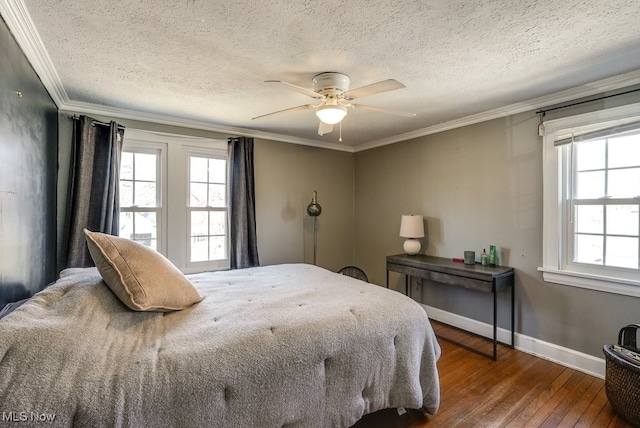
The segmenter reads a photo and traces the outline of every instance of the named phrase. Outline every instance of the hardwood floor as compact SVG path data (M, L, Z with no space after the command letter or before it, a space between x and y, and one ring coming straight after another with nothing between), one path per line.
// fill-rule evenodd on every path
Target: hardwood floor
M438 339L443 351L438 364L441 386L441 404L436 416L426 416L414 409L400 416L395 409L384 410L364 417L352 428L491 427L633 427L616 414L607 400L602 380L545 360L499 345L497 362L464 349L445 340ZM483 347L483 351L490 352L491 342L436 322L432 323L437 334L462 342L469 346Z

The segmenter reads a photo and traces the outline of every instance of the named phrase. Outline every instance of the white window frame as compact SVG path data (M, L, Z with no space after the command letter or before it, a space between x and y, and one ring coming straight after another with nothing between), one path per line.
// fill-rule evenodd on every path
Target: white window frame
M204 270L201 268L209 268L213 266L216 269L223 269L228 268L230 264L229 253L230 245L229 234L230 230L229 205L230 189L228 179L229 158L225 149L224 153L217 151L204 151L197 147L186 147L186 156L185 161L187 165L186 184L186 202L187 236L189 240L187 247L187 266L190 268ZM225 207L191 207L189 198L190 172L190 164L189 160L191 156L226 160L226 167L225 176L227 177L226 186L226 198ZM191 235L191 230L189 218L192 211L222 211L226 213L226 240L225 245L227 258L223 260L219 260L191 262L191 247L190 243Z
M184 273L195 273L205 271L228 269L230 265L229 259L203 262L189 262L190 258L188 253L190 246L188 228L189 175L188 162L189 155L195 154L228 159L227 148L227 141L222 139L212 139L149 131L128 128L125 132L123 150L139 149L142 153L151 150L160 151L161 160L159 174L162 185L161 196L161 218L158 224L158 251L166 257L179 269ZM227 240L229 235L229 222L227 222ZM229 193L229 183L227 183L227 196ZM227 245L227 257L229 250L229 245Z
M570 263L568 259L570 252L567 247L567 235L569 227L565 219L567 201L563 200L563 188L566 184L564 180L562 149L554 145L556 139L565 136L573 130L580 132L633 122L640 120L640 103L638 103L544 122L543 149L543 266L537 269L543 273L544 281L618 294L640 297L640 279L636 271L611 267L594 267L582 264Z

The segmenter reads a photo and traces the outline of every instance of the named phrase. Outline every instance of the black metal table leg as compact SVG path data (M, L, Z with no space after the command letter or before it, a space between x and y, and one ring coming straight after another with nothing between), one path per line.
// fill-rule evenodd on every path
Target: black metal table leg
M494 288L493 293L493 360L496 361L497 359L497 292Z
M515 346L514 334L515 326L515 295L514 297L515 291L515 283L511 288L511 348L513 349Z

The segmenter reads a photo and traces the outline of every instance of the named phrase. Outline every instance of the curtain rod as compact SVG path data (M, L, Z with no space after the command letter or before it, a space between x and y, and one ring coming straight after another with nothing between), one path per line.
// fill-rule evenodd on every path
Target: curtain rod
M98 121L94 119L92 119L92 125L110 126L110 123ZM76 115L72 115L74 116L68 116L70 119L75 120L79 120L80 117ZM123 126L118 124L118 130L123 130L126 128Z
M550 108L537 110L536 114L541 114L544 116L547 112L562 109L579 105L591 102L597 101L614 97L631 93L640 91L640 88L631 90L619 93L600 97L593 99L577 102L566 105Z

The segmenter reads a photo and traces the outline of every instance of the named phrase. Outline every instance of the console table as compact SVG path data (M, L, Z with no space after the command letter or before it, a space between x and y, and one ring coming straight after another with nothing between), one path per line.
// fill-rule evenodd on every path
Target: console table
M511 344L502 344L514 348L514 268L503 266L491 267L478 264L468 265L445 258L423 255L415 255L399 254L386 257L386 287L389 288L389 272L394 271L405 275L405 294L408 294L410 278L420 278L430 280L444 285L460 287L481 292L493 293L493 354L489 354L458 344L470 350L493 359L497 360L497 293L507 288L511 288Z

